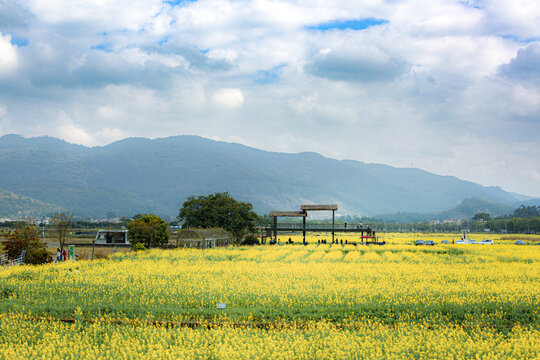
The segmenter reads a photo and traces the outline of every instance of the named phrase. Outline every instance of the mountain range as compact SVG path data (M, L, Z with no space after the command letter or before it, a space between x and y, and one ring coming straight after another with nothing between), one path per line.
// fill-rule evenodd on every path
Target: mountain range
M128 138L105 146L91 147L76 145L51 137L24 138L18 135L5 135L0 138L0 217L32 210L34 214L50 212L54 209L63 209L82 217L103 216L107 213L114 213L118 216L131 216L138 213L155 213L170 219L175 218L186 197L227 191L238 200L251 202L258 213L263 214L271 210L297 210L302 203L338 203L340 215L369 216L386 213L407 212L421 213L440 212L454 207L465 199L475 197L513 207L527 201L535 201L529 197L504 191L499 187L487 187L450 176L442 176L412 168L397 168L385 165L327 158L315 153L299 153L293 154L265 151L238 144L215 141L195 136L177 136L152 140L143 138ZM19 205L15 206L12 199L19 197Z
M495 217L512 214L516 207L515 205L510 205L497 202L493 202L476 197L464 199L462 202L448 210L443 211L423 213L403 212L384 214L376 216L376 219L387 222L392 221L403 223L424 222L434 220L444 220L448 219L457 220L464 220L471 219L476 213L488 213L491 217Z

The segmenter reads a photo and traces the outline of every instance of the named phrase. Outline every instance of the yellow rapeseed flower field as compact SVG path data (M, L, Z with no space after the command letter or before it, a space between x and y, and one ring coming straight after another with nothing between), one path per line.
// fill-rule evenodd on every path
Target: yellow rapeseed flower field
M206 250L180 249L118 254L108 260L70 262L35 267L29 265L0 270L0 358L20 359L85 358L228 359L289 358L293 359L408 358L445 358L463 359L538 358L540 351L539 307L540 246L516 246L510 241L494 238L496 245L440 245L441 240L458 240L460 235L434 234L381 234L385 246L349 244L359 239L336 234L345 244L317 244L318 240L331 238L329 234L309 238L309 246L300 245L300 236L290 236L296 245L218 248ZM412 246L416 238L436 240L436 246ZM216 303L227 303L226 309L217 309Z

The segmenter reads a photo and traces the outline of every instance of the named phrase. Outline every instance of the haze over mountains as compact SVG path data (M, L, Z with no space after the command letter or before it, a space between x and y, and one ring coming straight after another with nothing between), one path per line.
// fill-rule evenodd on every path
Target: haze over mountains
M507 192L498 187L486 187L449 176L440 176L417 169L397 168L379 164L369 164L348 160L340 161L327 158L315 153L288 154L264 151L237 144L220 142L194 136L178 136L152 140L141 138L129 138L101 147L85 147L49 137L25 138L18 135L0 136L0 216L14 215L8 212L41 214L60 208L73 212L78 216L104 216L108 211L120 216L131 216L137 213L155 213L173 219L187 197L226 191L239 200L251 202L260 214L273 210L297 210L301 203L338 203L341 215L372 216L385 213L406 212L424 213L441 212L456 206L465 199L475 197L515 208L525 201L531 201L530 197Z

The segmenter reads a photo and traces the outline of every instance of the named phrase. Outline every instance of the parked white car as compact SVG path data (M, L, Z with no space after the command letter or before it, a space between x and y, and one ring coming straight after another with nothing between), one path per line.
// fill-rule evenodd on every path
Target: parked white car
M477 240L471 239L462 239L455 241L455 244L478 244Z
M489 239L484 239L480 241L479 244L484 245L492 245L494 244L493 240Z

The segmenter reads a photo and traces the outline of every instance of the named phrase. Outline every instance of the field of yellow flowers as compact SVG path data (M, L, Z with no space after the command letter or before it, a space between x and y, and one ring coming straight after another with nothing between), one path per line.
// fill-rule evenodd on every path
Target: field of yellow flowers
M69 262L36 267L24 266L0 270L0 358L161 358L296 358L300 359L335 358L536 358L540 355L540 281L540 246L516 246L509 240L494 238L496 245L440 245L441 239L456 240L460 235L430 234L384 234L385 246L316 244L324 235L309 238L309 246L300 245L299 236L293 236L296 245L221 248L205 250L181 249L118 254L108 260ZM440 244L433 246L413 246L415 238L432 239ZM338 239L350 242L356 239L338 234ZM217 309L216 303L226 303L226 309Z

